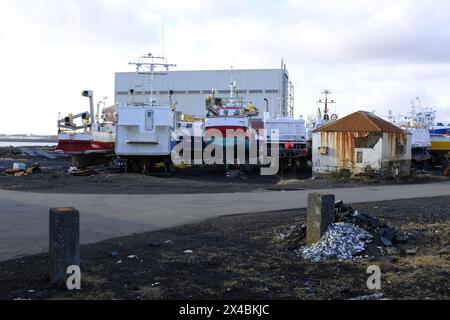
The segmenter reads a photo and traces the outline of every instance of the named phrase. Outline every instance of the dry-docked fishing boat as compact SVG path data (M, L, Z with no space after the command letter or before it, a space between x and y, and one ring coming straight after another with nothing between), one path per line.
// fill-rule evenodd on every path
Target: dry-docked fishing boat
M83 91L82 95L89 98L90 102L90 111L83 112L75 115L70 114L63 118L58 120L58 144L55 151L73 156L77 162L90 158L100 158L114 155L116 128L116 123L115 106L103 108L101 118L99 115L99 110L100 104L97 105L97 115L94 115L93 96L92 91Z
M244 102L243 97L240 97L235 81L231 80L229 97L225 98L219 98L215 97L214 92L207 100L207 107L208 111L206 116L204 130L205 128L205 140L207 144L212 143L219 146L228 147L233 147L240 143L245 143L247 149L249 140L248 129L255 129L252 124L256 123L251 119L259 114L259 110L253 106L251 102Z

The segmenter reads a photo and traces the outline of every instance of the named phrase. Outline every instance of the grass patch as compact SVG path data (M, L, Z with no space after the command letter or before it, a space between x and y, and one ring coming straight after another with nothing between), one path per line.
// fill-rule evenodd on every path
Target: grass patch
M297 183L301 183L302 181L303 180L295 179L283 179L279 181L278 180L277 185L281 186L297 184Z

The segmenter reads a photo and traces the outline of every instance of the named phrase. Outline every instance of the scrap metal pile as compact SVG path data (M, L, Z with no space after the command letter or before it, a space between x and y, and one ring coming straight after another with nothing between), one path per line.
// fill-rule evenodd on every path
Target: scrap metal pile
M300 247L299 252L303 258L313 261L318 261L330 259L348 260L366 258L385 255L389 253L393 249L396 244L404 243L408 240L385 222L371 215L354 210L351 205L347 205L342 201L335 202L336 224L331 225L318 243L308 247Z
M331 225L323 235L320 241L310 246L304 246L307 229L306 225L293 225L287 228L281 230L277 230L276 235L277 242L285 249L294 249L305 259L316 262L329 259L348 260L367 258L377 256L392 255L392 253L405 254L413 254L412 250L404 250L398 246L407 242L407 238L399 233L395 228L391 227L385 222L376 217L366 213L361 213L353 209L351 205L347 205L342 201L335 202L335 212L336 216L335 223Z
M346 223L336 223L329 226L329 227L319 242L308 247L304 247L299 250L303 258L309 260L316 262L329 259L347 260L351 260L359 253L364 251L367 244L371 242L373 237L370 233L352 224Z

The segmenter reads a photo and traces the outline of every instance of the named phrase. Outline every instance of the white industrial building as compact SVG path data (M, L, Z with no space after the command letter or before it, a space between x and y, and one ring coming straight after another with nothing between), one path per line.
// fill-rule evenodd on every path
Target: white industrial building
M226 97L230 91L230 83L233 76L240 93L246 101L250 102L260 110L261 118L265 109L265 99L268 100L269 111L271 116L293 116L293 87L289 79L288 72L285 67L281 69L232 70L169 71L164 74L156 74L152 77L149 73L119 72L115 74L115 100L118 105L133 103L148 103L152 100L165 104L176 103L176 110L188 115L193 115L199 117L204 117L206 112L205 105L206 99L214 89L217 97ZM134 89L134 94L129 93ZM168 95L171 90L172 96Z

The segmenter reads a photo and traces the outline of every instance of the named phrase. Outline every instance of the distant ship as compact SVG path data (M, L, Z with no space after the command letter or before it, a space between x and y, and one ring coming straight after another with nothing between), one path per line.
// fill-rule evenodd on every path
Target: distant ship
M405 116L398 116L395 121L400 122L400 124L406 128L427 128L429 136L429 151L444 152L450 152L450 123L436 122L436 112L433 108L427 107L422 107L420 101L419 97L411 101L411 111ZM420 104L417 107L416 103Z
M412 148L412 159L416 162L420 162L428 160L431 158L429 151L431 147L431 140L429 131L428 126L422 122L418 122L416 116L412 113L406 116L393 116L392 110L389 110L389 114L387 120L392 123L411 134L412 138L411 146Z
M420 98L418 97L411 101L411 111L405 115L392 116L392 111L389 112L388 120L393 123L412 134L412 146L413 150L412 155L414 160L419 161L427 160L431 158L437 159L441 162L447 163L447 158L446 154L450 152L450 124L445 124L440 122L436 122L436 112L434 109L427 107L421 107Z
M443 123L439 123L439 122L435 124L437 125L430 126L429 130L431 138L431 150L440 151L449 151L450 153L450 123L445 124Z

